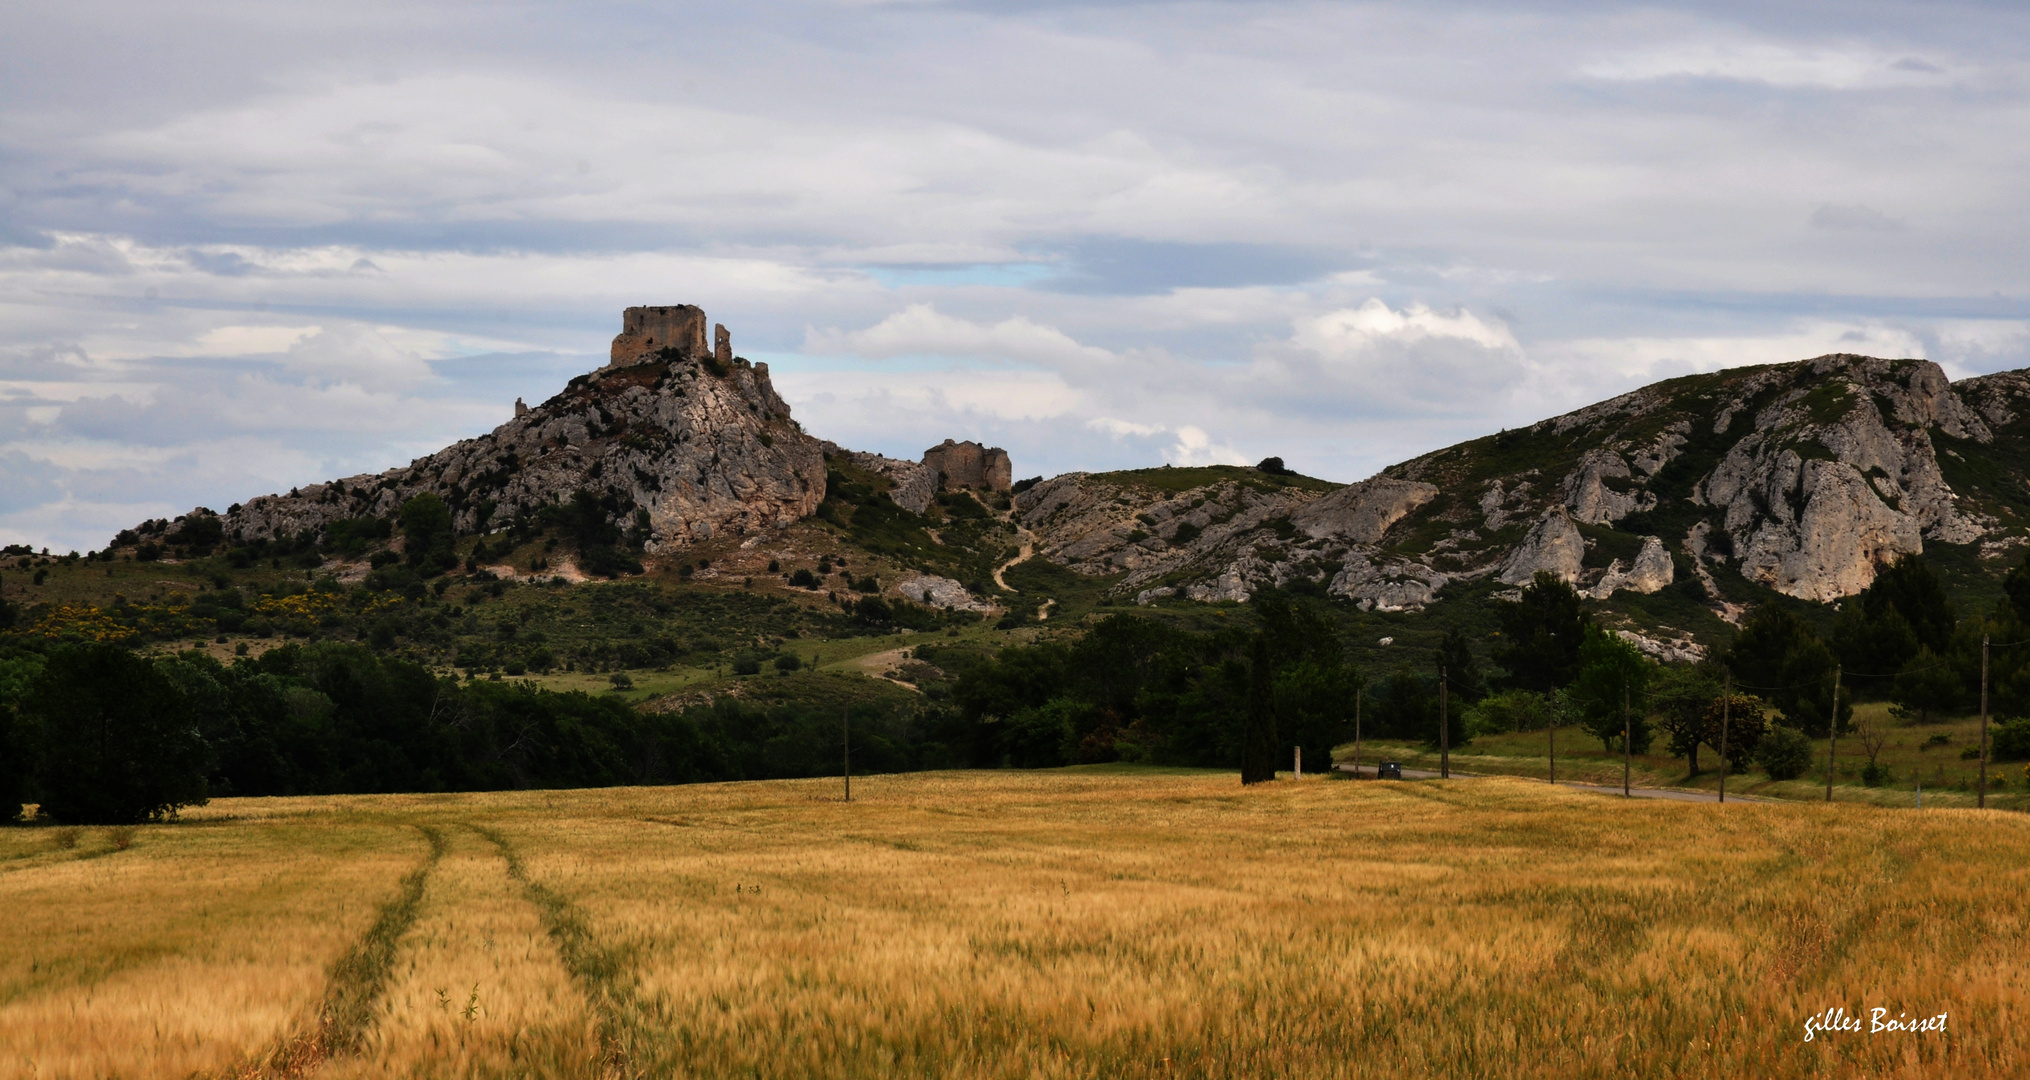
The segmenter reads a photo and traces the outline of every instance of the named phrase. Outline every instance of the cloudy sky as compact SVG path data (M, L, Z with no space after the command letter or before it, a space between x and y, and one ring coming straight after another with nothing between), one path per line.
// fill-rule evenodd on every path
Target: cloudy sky
M69 2L0 12L0 541L88 550L135 521L399 463L492 427L602 361L624 305L696 303L730 327L739 353L768 363L806 429L850 446L912 457L948 435L1007 446L1019 473L1282 457L1306 473L1348 481L1437 446L1556 413L1664 376L1843 351L1931 357L1957 377L2030 363L2030 16L2020 4L1190 3L377 4Z

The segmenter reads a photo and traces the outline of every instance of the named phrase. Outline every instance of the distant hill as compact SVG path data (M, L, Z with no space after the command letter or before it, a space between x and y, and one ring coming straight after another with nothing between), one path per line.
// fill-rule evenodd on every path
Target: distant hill
M1926 552L1961 580L1994 579L2030 524L2030 372L2009 372L1953 383L1930 361L1833 355L1669 380L1570 413L1426 454L1347 487L1242 469L1184 469L1061 475L1017 495L1018 518L1047 559L1092 575L1119 575L1117 595L1240 601L1268 587L1313 586L1372 611L1417 610L1470 585L1518 585L1540 570L1553 572L1598 599L1646 597L1665 590L1728 621L1770 593L1821 603L1859 592L1898 554Z
M1933 362L1841 355L1667 380L1561 416L1434 451L1350 486L1246 466L1067 474L1016 486L1010 522L1036 556L1088 579L1112 602L1246 601L1266 587L1317 591L1376 613L1417 611L1450 598L1497 595L1547 570L1666 638L1707 638L1771 595L1824 603L1860 592L1897 555L1925 552L1961 592L1991 592L2011 549L2030 533L2030 372L2009 372L1951 383ZM985 534L950 551L937 526L952 508L933 505L963 450L992 511L1006 506L1007 455L972 443L935 448L922 464L857 453L804 434L760 366L733 356L723 326L708 349L702 310L686 307L630 309L611 363L491 432L400 468L249 500L218 516L202 509L122 539L214 537L222 549L292 535L302 541L389 517L416 494L435 494L449 506L458 535L489 534L577 498L651 557L776 532L813 518L897 568L939 575L947 601L965 608L1017 603L981 569L1000 551ZM893 524L846 529L842 499L892 508ZM850 475L860 487L830 493ZM829 493L842 510L821 514Z

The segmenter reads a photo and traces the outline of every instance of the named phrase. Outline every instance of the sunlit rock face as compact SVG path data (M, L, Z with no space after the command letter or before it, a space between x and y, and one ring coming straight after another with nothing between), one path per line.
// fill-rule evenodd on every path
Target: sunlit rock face
M1828 601L1859 592L1893 559L1934 545L1963 545L1984 555L2030 538L2030 520L2019 519L2030 459L2030 372L2008 372L1951 384L1936 364L1841 354L1781 365L1731 369L1659 383L1567 414L1427 454L1336 490L1277 488L1239 475L1187 490L1158 490L1122 479L1136 474L1067 474L1020 495L1016 504L1047 558L1092 574L1123 574L1122 597L1232 600L1303 579L1367 608L1402 611L1427 604L1449 585L1489 579L1517 587L1544 570L1598 599L1680 586L1732 619L1742 602L1718 595L1715 571L1727 565L1749 581L1797 598Z

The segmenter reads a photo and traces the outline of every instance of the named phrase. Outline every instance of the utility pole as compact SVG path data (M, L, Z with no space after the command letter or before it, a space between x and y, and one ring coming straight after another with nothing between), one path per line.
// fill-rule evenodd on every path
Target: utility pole
M850 771L850 736L849 711L842 709L842 737L844 772L843 770L845 802L851 802Z
M1353 777L1358 780L1358 774L1361 746L1361 703L1364 687L1357 687L1356 694L1356 736L1353 763Z
M1554 689L1550 692L1551 700L1551 714L1549 732L1549 783L1555 784L1556 780L1555 767L1555 733L1560 718L1561 702L1558 696L1558 692Z
M1723 724L1720 751L1722 755L1722 762L1720 768L1719 791L1718 802L1725 804L1725 790L1729 760L1727 756L1731 697L1731 670L1724 675L1723 706Z
M1837 731L1839 720L1839 702L1841 677L1843 672L1843 666L1837 666L1833 690L1831 716L1829 720L1829 748L1826 775L1826 800L1829 804L1832 800L1834 773L1836 762Z
M1441 778L1449 778L1449 727L1447 670L1441 665L1440 708Z
M1989 636L1984 634L1982 644L1981 697L1980 701L1981 717L1981 731L1980 762L1977 807L1984 808L1987 783L1988 745L1988 705L1987 701L1989 654Z
M1629 701L1629 686L1627 680L1624 681L1624 797L1632 797L1630 778L1632 762L1631 727Z

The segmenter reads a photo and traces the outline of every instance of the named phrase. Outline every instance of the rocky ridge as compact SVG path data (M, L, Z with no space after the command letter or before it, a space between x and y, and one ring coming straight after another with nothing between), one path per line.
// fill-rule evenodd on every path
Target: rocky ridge
M1047 558L1085 573L1123 575L1115 591L1142 599L1244 600L1260 589L1308 579L1369 609L1404 610L1428 605L1447 584L1489 578L1515 586L1546 570L1600 600L1621 592L1654 593L1683 581L1723 615L1739 613L1722 578L1820 602L1860 592L1895 557L1934 545L1976 545L1986 554L2023 539L2030 522L2030 372L2007 372L1952 384L1933 363L1836 354L1790 364L1735 369L1665 381L1531 426L1438 450L1346 487L1295 484L1242 468L1195 486L1151 487L1140 474L1068 474L1036 486L1016 498L1017 513Z

